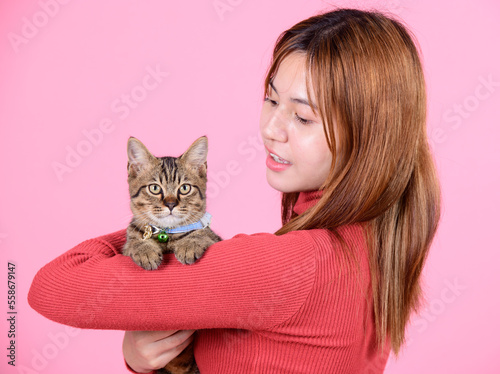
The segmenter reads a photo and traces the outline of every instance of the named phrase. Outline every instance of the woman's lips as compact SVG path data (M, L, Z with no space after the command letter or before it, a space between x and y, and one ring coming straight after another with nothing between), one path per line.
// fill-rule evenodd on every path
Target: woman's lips
M291 162L287 160L282 157L277 153L273 150L265 146L265 148L268 152L273 158L276 162L284 163L285 164L291 164Z
M266 146L267 152L268 150L268 155L266 159L266 165L270 170L278 172L281 171L285 170L291 166L293 164L289 161L284 159L268 148Z

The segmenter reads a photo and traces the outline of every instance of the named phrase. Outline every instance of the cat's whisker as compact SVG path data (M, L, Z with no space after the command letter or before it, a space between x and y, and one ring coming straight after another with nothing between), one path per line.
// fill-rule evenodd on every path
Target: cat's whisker
M134 218L134 217L133 213L129 213L128 215L122 217L120 221L120 222L127 221L125 220L130 221ZM136 217L138 217L137 215Z
M135 216L135 220L145 224L146 222L147 224L150 220L149 215L146 213L142 213L141 215Z
M144 226L150 222L146 220L142 217L137 218L137 216L135 220L137 224L138 225L133 227L133 230L136 231L140 232L140 230L139 228Z
M133 219L136 221L140 222L141 224L145 224L149 222L149 218L146 212L142 213L142 212L134 216L132 213L130 216L128 216L123 218L123 220L127 219L131 221Z

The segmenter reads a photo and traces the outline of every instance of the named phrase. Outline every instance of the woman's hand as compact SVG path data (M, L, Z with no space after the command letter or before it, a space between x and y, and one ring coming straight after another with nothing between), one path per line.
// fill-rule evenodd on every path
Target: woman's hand
M124 357L128 365L135 371L139 373L147 373L162 368L174 358L180 354L183 350L193 339L192 335L195 330L171 330L167 331L126 331L124 336L122 349Z

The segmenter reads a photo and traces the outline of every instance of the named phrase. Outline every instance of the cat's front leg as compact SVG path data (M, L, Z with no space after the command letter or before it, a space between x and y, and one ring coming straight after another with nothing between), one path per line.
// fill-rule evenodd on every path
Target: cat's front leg
M175 256L181 263L189 265L194 263L197 260L202 257L204 253L209 246L213 244L221 238L216 239L206 234L205 230L199 230L191 234L187 237L174 241L170 242L169 248L174 252Z
M171 247L174 253L177 260L186 265L193 264L197 259L201 258L207 247L202 246L198 241L185 239L184 240L178 241Z
M131 257L134 262L138 265L147 270L153 270L157 269L160 265L163 259L162 250L154 241L150 240L132 240L127 241L124 246L122 251L123 255Z

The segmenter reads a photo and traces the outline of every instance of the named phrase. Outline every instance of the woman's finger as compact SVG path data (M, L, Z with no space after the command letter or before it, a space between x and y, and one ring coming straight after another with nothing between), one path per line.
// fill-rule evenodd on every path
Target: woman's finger
M186 346L190 343L184 344L188 339L192 340L192 336L195 330L180 330L175 333L155 342L155 350L158 352L166 352L172 350L177 350L178 347L182 345ZM181 352L179 351L177 354Z
M179 331L180 330L168 330L164 331L132 331L128 333L131 333L136 341L141 341L146 344L152 343L166 338L173 335Z
M180 344L174 348L171 349L167 351L162 355L158 357L158 359L154 364L155 367L160 368L164 367L172 360L176 357L192 342L194 338L191 333L189 337Z

